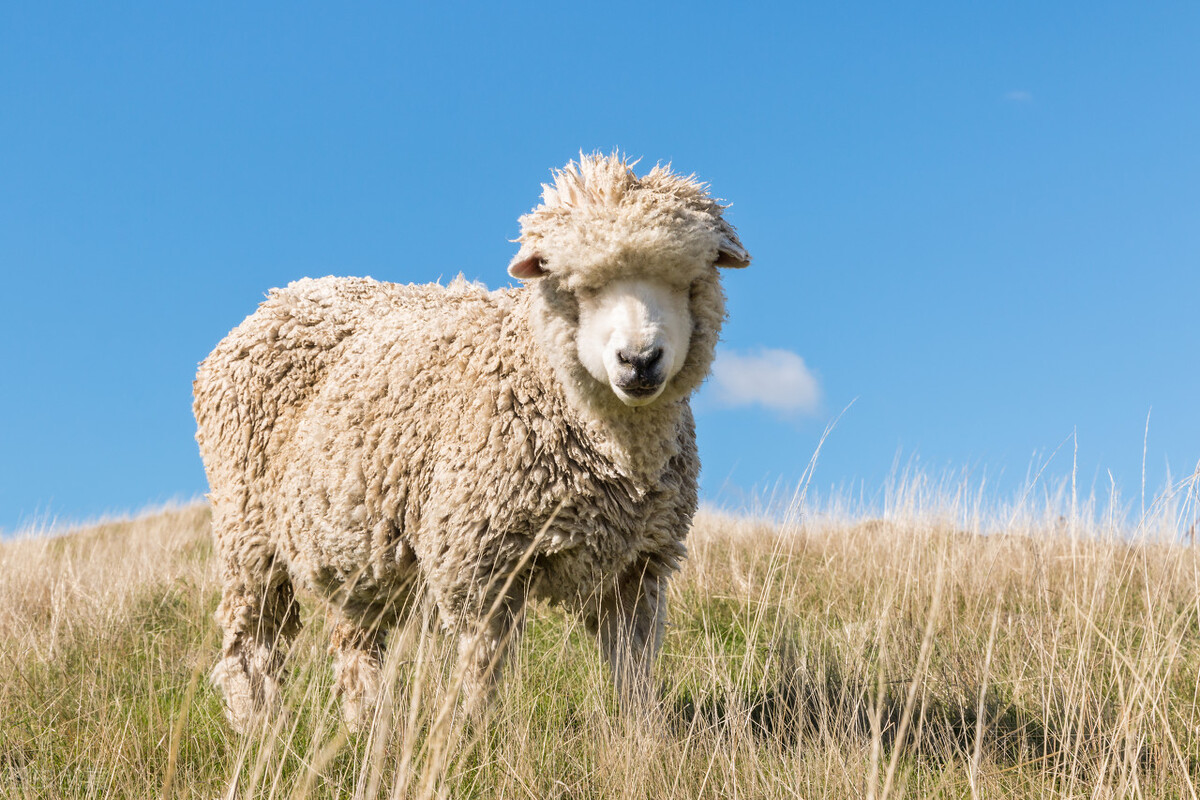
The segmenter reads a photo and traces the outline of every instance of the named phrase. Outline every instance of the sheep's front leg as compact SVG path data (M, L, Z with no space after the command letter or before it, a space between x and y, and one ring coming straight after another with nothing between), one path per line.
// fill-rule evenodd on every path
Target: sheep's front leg
M524 605L520 598L514 597L505 600L494 610L480 618L464 621L458 636L459 668L461 675L461 701L468 713L477 714L484 708L494 692L508 656L522 630L524 621Z
M629 574L601 599L597 613L588 619L588 627L597 635L602 652L611 668L622 711L630 715L645 710L656 699L652 674L653 666L662 641L666 610L665 580L647 568Z

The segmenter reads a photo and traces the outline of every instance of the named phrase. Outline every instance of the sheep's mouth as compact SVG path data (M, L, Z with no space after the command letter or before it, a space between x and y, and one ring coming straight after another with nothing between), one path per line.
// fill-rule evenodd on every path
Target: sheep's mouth
M636 398L645 398L653 395L657 393L661 387L661 383L654 383L643 381L636 380L627 382L620 382L616 385L623 393Z
M660 394L664 386L663 382L654 382L642 379L633 379L625 381L613 381L612 386L614 392L622 402L629 406L641 406L649 404Z

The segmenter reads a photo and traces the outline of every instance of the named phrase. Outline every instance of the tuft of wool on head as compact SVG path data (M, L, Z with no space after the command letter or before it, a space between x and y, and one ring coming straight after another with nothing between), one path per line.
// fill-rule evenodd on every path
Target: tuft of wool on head
M580 154L580 159L552 172L553 183L542 185L542 203L520 218L520 249L513 264L535 257L541 259L550 271L588 271L631 252L661 255L666 261L707 258L711 264L719 255L733 259L727 266L744 266L750 260L732 225L721 217L726 206L709 194L708 185L692 175L677 175L669 165L657 165L641 178L633 170L637 163L619 154Z
M632 171L640 160L631 160L617 153L606 156L596 153L586 155L581 153L579 162L569 162L564 168L552 170L553 184L542 184L542 202L527 218L559 209L568 210L589 206L616 206L626 202L633 203L655 193L676 199L682 203L710 213L720 213L725 207L708 194L708 185L697 180L694 174L685 176L674 173L669 165L658 164L641 179Z

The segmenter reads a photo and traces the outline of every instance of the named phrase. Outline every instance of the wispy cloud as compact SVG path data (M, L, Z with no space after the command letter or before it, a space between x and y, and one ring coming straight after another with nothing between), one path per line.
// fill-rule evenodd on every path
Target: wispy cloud
M740 352L720 347L712 371L712 385L717 403L727 407L758 405L780 412L803 414L816 414L820 404L820 389L818 380L799 355L787 350L762 348L752 352Z
M1027 103L1032 102L1033 98L1032 93L1026 90L1010 90L1004 94L1004 99L1010 102L1017 103Z

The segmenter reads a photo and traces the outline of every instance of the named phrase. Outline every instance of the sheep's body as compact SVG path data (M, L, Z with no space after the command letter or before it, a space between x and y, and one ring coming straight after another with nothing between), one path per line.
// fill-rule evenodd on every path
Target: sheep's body
M602 398L581 401L571 353L558 352L565 297L559 282L492 292L458 278L448 286L403 286L350 277L298 281L272 295L202 363L195 386L198 439L210 482L214 536L223 567L224 595L217 617L225 631L224 658L213 675L225 692L229 716L240 728L276 692L286 642L299 625L291 594L293 582L326 599L337 618L334 635L335 669L351 723L364 722L378 687L383 636L416 594L428 594L446 626L458 630L469 692L481 693L530 594L575 608L600 636L616 670L645 673L662 633L661 582L677 568L696 503L697 454L687 396L693 386L648 407L629 409ZM715 272L702 288L695 334L710 351L723 310ZM712 352L690 366L702 378Z
M478 576L517 562L553 515L538 547L538 594L561 603L588 597L642 554L655 553L669 569L684 552L681 542L695 505L696 456L690 414L682 402L656 415L675 427L659 455L665 469L646 477L626 476L592 441L539 360L529 332L527 301L518 290L490 292L459 279L447 286L403 286L362 279L328 278L295 282L272 296L221 344L201 369L196 392L202 451L209 472L219 548L256 572L272 561L307 589L372 614L379 597L398 592L422 572L448 624L458 622L481 584Z

